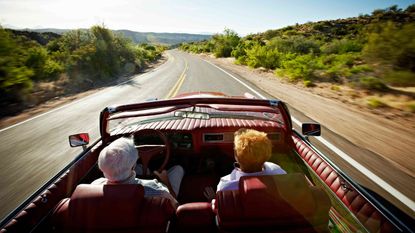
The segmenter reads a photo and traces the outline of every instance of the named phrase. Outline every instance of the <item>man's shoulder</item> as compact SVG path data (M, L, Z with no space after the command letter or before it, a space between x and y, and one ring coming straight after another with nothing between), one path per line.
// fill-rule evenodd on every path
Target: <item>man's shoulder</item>
M100 178L99 178L95 180L90 184L95 185L99 185L106 184L108 180L106 179L108 178L104 178L102 177Z

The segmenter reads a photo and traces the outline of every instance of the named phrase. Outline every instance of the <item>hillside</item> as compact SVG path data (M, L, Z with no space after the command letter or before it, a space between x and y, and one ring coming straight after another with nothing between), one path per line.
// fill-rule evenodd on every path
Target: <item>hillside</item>
M367 26L389 21L393 22L399 25L401 25L415 22L415 5L411 5L405 10L399 9L395 6L385 9L380 9L376 10L370 15L361 15L357 17L353 17L344 19L330 20L314 22L310 22L303 24L298 24L278 29L273 29L253 35L268 40L279 36L298 35L302 35L306 37L311 37L325 41L330 41L334 39L351 38L356 38L362 35L365 31L370 30Z
M35 41L41 45L45 46L48 42L54 39L60 38L62 36L61 35L54 32L43 32L27 31L15 30L11 29L7 29L5 30L16 36L22 36L34 41Z
M210 39L211 35L192 34L184 33L166 33L144 32L139 32L128 30L111 30L115 33L119 33L126 37L131 39L135 43L146 43L153 44L172 45L179 44L185 42L193 42L205 40ZM71 30L66 29L59 29L48 28L44 29L26 29L29 31L42 33L51 32L58 34L62 34Z
M135 44L120 34L100 26L94 26L89 29L69 31L61 35L51 32L20 31L0 28L0 106L3 110L0 114L0 118L18 113L28 107L34 106L49 99L61 96L73 94L112 83L120 77L127 76L140 72L160 58L167 46L144 44Z
M248 66L252 68L274 73L276 78L295 84L299 84L311 91L326 89L327 95L355 105L371 109L398 111L403 115L415 113L415 3L404 9L399 9L396 5L383 9L374 10L371 15L363 15L344 19L330 20L293 25L278 29L272 29L264 32L241 37L235 32L229 29L220 34L213 35L211 39L206 41L183 44L180 49L194 53L206 53L211 54L217 58L224 57L233 57L236 64Z

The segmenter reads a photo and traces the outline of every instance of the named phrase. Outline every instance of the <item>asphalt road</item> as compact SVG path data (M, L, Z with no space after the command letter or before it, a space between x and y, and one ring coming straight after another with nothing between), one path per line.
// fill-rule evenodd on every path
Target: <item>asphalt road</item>
M58 172L81 152L81 148L70 148L68 142L68 135L83 132L88 132L93 142L99 135L98 117L101 110L107 106L137 102L152 98L164 99L186 92L206 91L221 92L230 95L237 95L241 96L246 92L257 93L262 96L272 98L269 94L262 91L239 77L246 85L235 80L235 75L231 73L233 77L198 57L173 50L168 52L169 58L167 62L154 70L134 77L130 81L107 88L96 93L63 106L14 126L0 130L0 220L4 217L50 178ZM407 211L411 212L411 208L403 204L396 198L347 163L323 144L314 140L319 147L343 167L357 180L371 189L380 193ZM392 171L392 175L376 173L405 195L414 201L413 184L411 178L401 177L401 173ZM368 154L367 150L361 153L361 148L348 144L346 140L323 128L323 134L327 134L324 138L349 154ZM384 161L368 161L366 156L361 156L359 162L370 168L371 164L385 166ZM301 121L311 121L297 109L292 109L293 115Z

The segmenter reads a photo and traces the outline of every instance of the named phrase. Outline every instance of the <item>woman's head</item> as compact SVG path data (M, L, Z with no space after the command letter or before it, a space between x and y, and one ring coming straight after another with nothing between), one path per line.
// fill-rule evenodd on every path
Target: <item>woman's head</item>
M256 172L261 170L263 163L270 159L271 156L272 146L271 142L268 138L266 133L257 131L252 129L241 129L236 131L234 135L234 142L235 158L238 162L242 171L247 172Z
M104 174L107 179L114 182L121 181L129 178L138 159L138 153L134 145L133 140L126 138L119 138L103 149L100 154L98 158L98 165L100 169Z

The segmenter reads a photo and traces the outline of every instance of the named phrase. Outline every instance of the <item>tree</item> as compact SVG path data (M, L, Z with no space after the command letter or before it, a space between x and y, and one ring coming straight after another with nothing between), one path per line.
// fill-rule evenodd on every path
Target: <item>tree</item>
M8 32L1 28L0 29L0 95L1 101L0 106L8 102L19 102L23 101L26 96L27 92L31 89L32 85L31 78L34 74L33 70L25 66L25 62L26 58L25 50L18 45Z
M213 51L216 57L230 57L231 55L232 50L238 45L240 38L236 32L230 29L225 29L223 33L224 34L217 34L212 37L214 47Z

